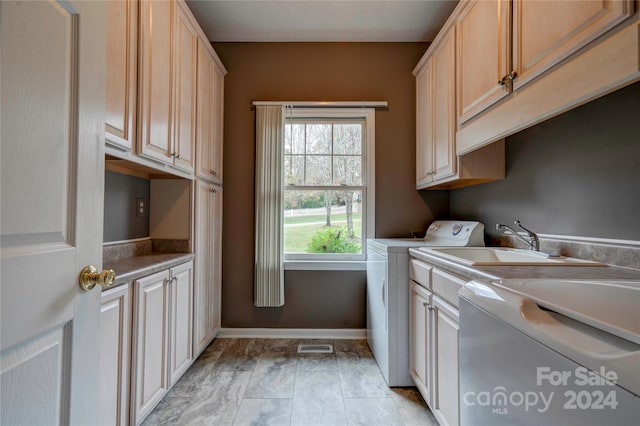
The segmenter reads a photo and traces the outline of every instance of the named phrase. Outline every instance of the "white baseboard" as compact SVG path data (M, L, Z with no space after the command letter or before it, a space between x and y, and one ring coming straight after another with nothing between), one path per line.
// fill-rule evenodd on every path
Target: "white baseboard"
M221 328L217 337L220 338L283 338L306 339L366 339L366 329L298 329L276 328Z

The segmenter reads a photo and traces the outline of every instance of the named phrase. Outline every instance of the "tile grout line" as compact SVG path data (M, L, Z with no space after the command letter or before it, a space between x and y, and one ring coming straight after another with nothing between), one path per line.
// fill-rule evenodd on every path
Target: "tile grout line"
M299 363L298 364L298 359L297 350L295 353L296 365L296 367L294 373L294 378L293 389L290 406L289 419L289 426L292 426L293 406L294 406L297 380L298 378L297 371Z
M347 415L345 399L343 381L340 364L338 357L337 352L335 349L335 344L334 347L334 355L336 359L336 365L338 372L338 376L340 383L342 397L341 398L343 411L344 413L345 424L348 426L349 424L349 420Z

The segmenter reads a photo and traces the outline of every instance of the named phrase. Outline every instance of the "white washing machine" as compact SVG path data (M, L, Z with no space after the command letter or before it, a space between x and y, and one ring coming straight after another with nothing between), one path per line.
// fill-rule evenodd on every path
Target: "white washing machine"
M413 247L474 246L484 246L484 224L473 221L446 221L435 221L429 226L424 239L367 239L367 337L368 343L388 385L393 386L414 386L409 370L409 258L408 249Z

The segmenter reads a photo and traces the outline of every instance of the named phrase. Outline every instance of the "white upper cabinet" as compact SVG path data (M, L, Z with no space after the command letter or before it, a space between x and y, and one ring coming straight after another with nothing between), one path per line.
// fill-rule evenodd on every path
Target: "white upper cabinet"
M428 58L416 73L416 84L416 185L419 190L456 175L457 163L455 143L456 118L455 109L455 27L450 27L443 37L439 37L430 50Z
M198 177L216 183L222 183L223 110L224 88L224 76L227 72L221 65L208 41L201 38L198 43L198 99L197 103L198 111L197 134L196 138L197 144L197 152L196 173Z
M433 181L434 170L433 157L433 103L432 94L433 90L432 86L433 80L433 62L430 57L425 63L423 68L416 75L416 122L417 126L416 131L416 186L419 188L426 186Z
M634 2L630 0L585 0L563 1L513 0L462 0L450 18L457 26L457 123L456 144L457 154L466 154L594 99L640 79L640 21L637 16L632 19Z
M138 166L126 162L137 163L149 168L192 179L194 175L218 184L222 183L223 99L225 69L184 0L109 1L107 20L108 32L106 118L105 122L107 154L126 161L117 166L134 169Z
M456 123L455 106L455 27L451 27L433 53L433 112L434 120L433 124L434 132L434 180L438 181L454 175L457 170L455 140Z
M458 40L457 45L457 116L459 125L463 123L489 106L509 94L499 82L510 70L510 48L509 17L511 4L510 0L484 0L480 1L468 1L461 7L456 24Z
M211 173L215 182L222 183L223 177L223 131L224 109L224 77L226 74L226 70L222 68L220 63L216 63L214 69L214 80L213 89L214 93L213 130L212 169Z
M556 2L524 0L513 0L513 68L517 74L512 88L516 90L623 21L630 17L633 10L633 0L602 0L554 1Z
M195 159L196 113L197 61L197 48L198 40L196 28L196 24L185 3L178 2L175 37L174 64L174 81L175 87L173 127L173 149L174 165L188 172L193 172Z
M107 48L105 129L106 133L105 138L107 143L120 149L130 151L134 143L136 134L136 126L137 54L138 2L133 0L107 2Z
M197 83L198 87L197 102L196 145L197 154L196 157L196 173L198 177L209 180L212 179L212 150L211 143L212 139L213 105L213 58L210 56L208 43L204 40L200 39L198 42L198 62Z
M171 1L144 1L140 3L139 58L139 141L138 154L168 164L173 164L173 159L176 154L173 147L172 127L173 61L172 53L176 3Z
M504 143L498 143L463 157L456 154L456 34L457 28L450 21L445 26L419 63L414 71L416 78L416 189L451 189L504 178Z

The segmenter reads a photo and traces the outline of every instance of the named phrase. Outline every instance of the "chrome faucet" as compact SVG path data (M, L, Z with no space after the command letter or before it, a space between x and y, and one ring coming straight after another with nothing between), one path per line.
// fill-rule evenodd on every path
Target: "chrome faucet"
M496 224L496 230L504 231L508 230L512 232L514 236L518 238L527 244L530 250L540 251L539 240L537 234L522 226L519 220L515 220L514 224L523 230L528 233L528 239L524 237L508 225Z

